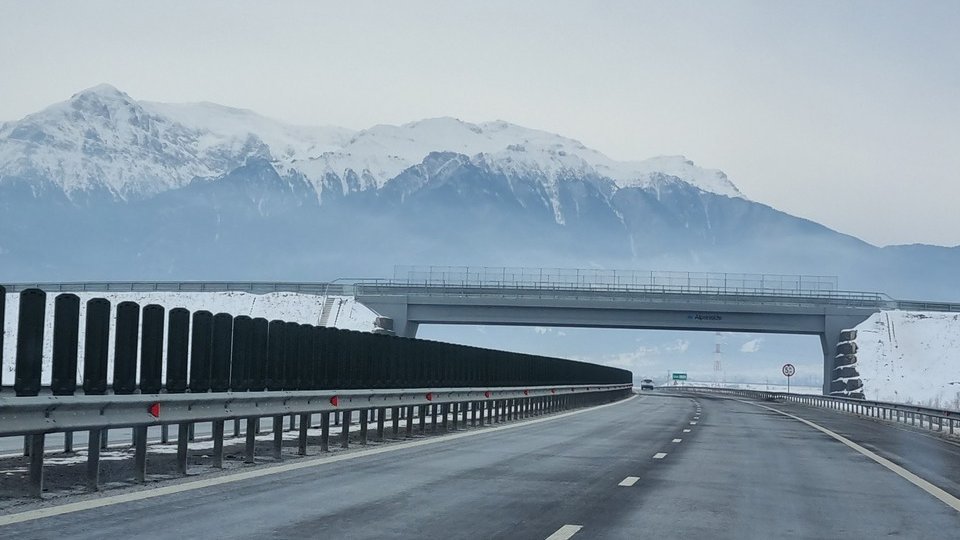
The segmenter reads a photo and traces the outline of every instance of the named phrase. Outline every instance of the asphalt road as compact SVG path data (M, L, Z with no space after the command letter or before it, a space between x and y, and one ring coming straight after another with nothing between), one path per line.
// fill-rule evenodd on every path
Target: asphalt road
M807 425L752 404L723 399L646 395L619 404L511 429L478 431L356 454L350 459L313 465L229 483L136 500L0 527L0 536L12 538L60 538L67 529L71 539L123 537L156 538L502 538L521 539L602 538L873 538L885 536L932 539L958 537L960 513L871 459ZM777 404L777 408L829 425L855 440L861 432L873 449L891 459L956 496L957 446L916 433L832 413ZM938 458L939 466L920 465Z

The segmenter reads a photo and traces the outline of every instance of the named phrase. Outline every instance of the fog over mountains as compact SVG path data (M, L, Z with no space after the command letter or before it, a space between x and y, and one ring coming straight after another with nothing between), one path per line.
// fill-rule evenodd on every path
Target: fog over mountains
M242 110L207 103L175 104L140 102L109 85L100 85L22 119L0 124L0 281L139 279L323 280L343 276L389 276L393 264L445 264L595 267L840 275L842 288L880 290L900 297L960 299L959 249L917 245L880 248L746 198L722 171L702 168L680 155L620 163L572 139L500 121L472 124L449 118L428 119L399 126L380 125L361 131L332 127L291 126Z

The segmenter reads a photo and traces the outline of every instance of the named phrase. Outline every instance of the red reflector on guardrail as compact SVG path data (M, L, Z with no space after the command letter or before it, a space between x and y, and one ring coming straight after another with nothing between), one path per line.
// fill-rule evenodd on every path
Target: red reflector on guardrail
M551 389L551 394L555 394L556 393L556 389Z
M338 396L334 396L329 399L331 406L337 407L339 403L339 399Z
M155 418L159 418L160 412L160 404L158 403L153 403L149 405L148 410L149 414L150 414Z
M490 398L491 396L491 392L489 391L485 391L484 394L485 398Z
M524 395L528 395L529 393L529 391L525 389L524 392L523 390Z
M433 397L433 393L432 392L428 392L425 397L428 401L432 401Z

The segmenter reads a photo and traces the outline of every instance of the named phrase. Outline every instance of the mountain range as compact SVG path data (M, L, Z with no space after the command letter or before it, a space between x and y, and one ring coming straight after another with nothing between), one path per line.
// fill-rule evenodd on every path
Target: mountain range
M639 161L619 162L573 139L501 121L474 124L451 118L433 118L396 126L380 125L358 131L335 127L291 126L247 111L209 103L173 104L138 101L110 85L99 85L17 121L0 123L0 281L151 279L309 280L388 275L393 264L559 266L838 275L842 288L883 291L898 296L957 300L960 296L956 272L960 249L921 245L878 247L747 198L721 170L701 168L683 156L663 156Z

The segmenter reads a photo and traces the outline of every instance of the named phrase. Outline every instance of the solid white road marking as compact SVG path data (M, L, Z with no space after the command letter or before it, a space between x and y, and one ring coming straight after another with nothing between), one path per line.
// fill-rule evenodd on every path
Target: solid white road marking
M683 440L679 438L674 438L676 439L672 439L672 443L679 443Z
M583 525L572 525L568 524L563 526L555 532L545 539L548 540L567 540L573 536L582 529Z
M238 473L160 487L148 490L125 493L37 509L4 516L0 514L0 526L119 504L189 491L302 469L417 447L541 423L584 413L612 406L624 404L639 397L635 395L621 401L536 419L474 431L446 435L434 438L414 441L327 457L320 457L287 464L270 466Z
M774 408L747 401L736 400L769 410L801 422L833 438L890 470L921 489L932 495L955 510L960 512L960 500L947 492L899 465L865 448L841 435L810 421Z
M688 429L683 429L683 432L686 433L687 433L691 432L691 429L687 428Z
M667 455L667 453L659 452L661 453L656 453L653 457L653 459L662 459L666 457Z
M628 476L622 481L617 485L627 487L633 486L639 479L639 477Z

